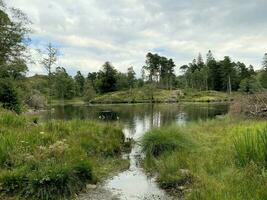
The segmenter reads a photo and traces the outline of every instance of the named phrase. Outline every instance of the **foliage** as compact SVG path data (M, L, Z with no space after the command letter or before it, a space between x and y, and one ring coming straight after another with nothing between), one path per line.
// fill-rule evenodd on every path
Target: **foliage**
M247 93L252 94L258 92L260 92L262 88L260 82L255 78L257 77L251 76L253 77L243 79L243 81L242 79L239 86L239 90L244 93Z
M239 62L235 63L231 61L230 57L226 56L220 61L216 61L211 52L210 50L207 54L207 60L205 65L200 54L199 53L198 60L194 59L189 65L184 65L179 68L184 72L185 82L184 88L190 88L200 90L206 90L227 91L230 93L233 91L238 91L241 80L248 79L253 75L255 75L255 73L252 66L247 67L244 63Z
M55 73L53 73L53 83L54 81L53 88L53 95L59 99L71 99L73 96L74 98L75 90L75 86L74 81L71 76L69 76L65 69L66 68L57 67Z
M103 66L103 71L100 71L98 77L99 75L99 89L100 93L102 93L111 92L116 90L116 84L117 80L116 77L116 73L117 73L113 66L108 62L106 62Z
M7 80L0 80L0 103L4 108L15 111L15 112L20 113L22 108L22 103L20 98L14 85L11 81Z
M82 75L80 71L78 71L75 77L74 77L76 89L76 96L79 96L80 97L84 95L85 83L85 79L83 75Z
M31 30L27 27L30 23L26 16L23 12L19 10L14 8L8 9L2 5L0 5L0 50L0 61L1 73L4 69L8 70L10 68L6 66L12 67L12 72L20 73L24 73L27 68L24 63L26 46L28 38L28 34ZM11 74L8 72L7 70L7 74ZM16 69L16 65L18 66ZM0 74L3 75L3 73Z
M146 56L146 64L144 67L143 65L144 73L147 72L148 76L148 81L151 85L153 81L154 82L158 83L161 87L169 89L171 89L173 84L174 76L175 78L174 71L175 65L172 59L167 59L166 57L160 56L157 54L148 53Z

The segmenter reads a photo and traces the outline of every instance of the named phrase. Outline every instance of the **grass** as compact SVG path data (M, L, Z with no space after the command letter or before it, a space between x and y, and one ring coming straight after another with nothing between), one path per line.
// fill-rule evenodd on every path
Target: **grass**
M0 198L41 199L64 199L71 198L75 194L85 188L87 183L95 183L102 180L110 174L128 167L129 165L128 160L121 159L121 154L124 147L124 136L119 125L113 124L106 124L98 122L90 121L73 120L69 121L51 121L41 124L33 123L33 119L21 116L18 116L13 113L2 110L0 110Z
M53 105L63 105L61 104L68 105L83 105L85 103L83 99L84 98L78 97L71 99L66 99L62 100L58 99L53 99L51 103Z
M188 90L184 90L184 95L182 99L182 101L189 102L222 102L226 101L233 100L233 96L236 96L236 94L232 94L232 96L225 92L211 91L198 91L187 89Z
M267 168L267 126L264 128L260 128L248 129L244 134L243 132L239 133L238 134L235 138L234 143L235 152L236 152L235 156L238 164L243 167L247 165L251 162L253 162L260 166Z
M151 92L146 89L142 88L134 88L136 89L122 91L118 91L100 95L91 100L91 103L146 103L151 102L151 96L148 94ZM156 102L174 102L178 101L179 96L177 95L177 91L175 90L169 91L171 90L155 89L153 96L153 101Z
M143 137L142 143L143 151L146 155L150 154L155 157L157 157L161 155L166 152L171 152L173 151L189 149L189 146L191 146L191 142L186 135L181 132L177 131L176 127L174 126L169 126L171 127L167 127L160 129L156 129L149 132Z
M144 162L144 167L146 171L156 175L160 186L168 191L184 196L185 199L221 200L222 199L228 200L259 199L267 199L267 193L266 189L267 183L266 158L266 129L267 125L266 121L256 121L230 117L230 116L206 121L200 121L183 126L173 125L169 128L164 127L158 130L153 130L145 135L143 139L142 146L146 155ZM167 145L165 150L161 149L161 145L154 146L155 139L165 145L167 141L171 138L172 143L182 143L183 148L171 148ZM149 146L159 147L161 154L156 156L145 150L152 148ZM166 139L161 139L165 133ZM173 136L176 134L180 136Z
M153 102L159 103L168 102L181 102L179 101L188 102L222 102L234 99L224 92L210 91L204 91L188 90L190 89L184 90L171 90L157 89L153 89ZM147 88L136 88L131 91L130 90L122 91L118 91L100 95L91 100L91 103L110 103L108 104L115 103L146 103L151 102L150 90L147 90ZM234 96L237 94L233 94Z

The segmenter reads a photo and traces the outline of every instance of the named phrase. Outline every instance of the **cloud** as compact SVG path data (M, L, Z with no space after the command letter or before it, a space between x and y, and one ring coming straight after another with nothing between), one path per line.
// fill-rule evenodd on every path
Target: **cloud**
M146 53L152 51L173 58L177 66L189 63L200 51L204 57L209 49L213 51L216 58L220 59L227 55L233 59L242 61L260 68L262 56L266 52L267 36L267 13L265 9L267 4L265 0L246 1L240 0L233 1L229 0L214 1L210 0L145 0L56 0L9 0L7 5L19 8L25 12L33 22L33 41L31 45L32 52L37 48L44 49L47 43L51 42L59 48L61 53L58 64L65 67L73 75L77 69L85 73L99 70L105 61L111 61L116 68L125 72L131 64L139 75L144 62ZM37 64L30 66L30 74L43 73L42 67Z

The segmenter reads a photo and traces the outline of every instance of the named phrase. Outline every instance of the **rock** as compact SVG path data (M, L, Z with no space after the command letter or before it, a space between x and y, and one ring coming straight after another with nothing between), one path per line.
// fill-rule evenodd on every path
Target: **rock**
M97 188L97 185L91 184L87 184L86 187L87 190L92 190Z
M180 169L181 176L182 175L189 175L190 174L190 170L186 169Z
M178 189L182 191L183 191L187 188L184 186L179 186Z

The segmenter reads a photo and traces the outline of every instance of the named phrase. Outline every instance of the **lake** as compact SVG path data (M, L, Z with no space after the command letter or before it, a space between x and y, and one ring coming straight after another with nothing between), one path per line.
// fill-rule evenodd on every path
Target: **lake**
M189 104L147 104L95 105L76 105L54 106L54 110L51 116L55 119L75 119L73 118L100 120L105 121L109 118L120 122L123 126L124 133L126 137L133 138L136 142L142 137L144 133L154 127L159 127L174 123L185 125L187 122L210 119L227 113L229 108L229 104ZM126 155L130 160L130 168L107 180L100 186L119 196L119 199L133 200L142 199L173 199L162 190L158 186L153 177L148 177L144 172L141 166L140 161L142 156L140 148L136 143L132 149L130 154ZM47 114L43 114L42 117L47 118ZM82 199L91 199L89 193L87 198Z

